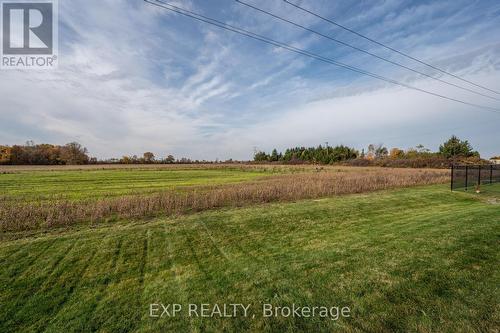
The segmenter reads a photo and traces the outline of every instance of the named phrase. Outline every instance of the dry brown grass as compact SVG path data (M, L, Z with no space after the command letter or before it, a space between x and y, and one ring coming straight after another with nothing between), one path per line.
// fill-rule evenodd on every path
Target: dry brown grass
M378 190L446 182L449 176L447 170L386 169L374 168L364 170L348 168L344 170L337 168L334 173L329 171L287 174L278 175L254 182L208 187L191 188L181 192L165 192L149 195L102 199L94 202L77 202L67 201L24 203L12 203L0 202L0 230L6 232L42 229L73 225L82 222L97 223L108 218L139 218L161 214L166 215L173 215L225 207L230 207L271 202L289 201L324 197L334 195L368 192Z

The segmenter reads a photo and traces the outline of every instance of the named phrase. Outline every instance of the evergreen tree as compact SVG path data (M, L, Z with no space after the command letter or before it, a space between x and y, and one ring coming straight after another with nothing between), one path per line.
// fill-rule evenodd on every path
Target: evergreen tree
M475 156L479 157L479 153L473 150L472 146L470 144L467 140L462 141L454 135L440 146L439 149L440 154L448 158L458 157L459 156L464 157L468 157Z

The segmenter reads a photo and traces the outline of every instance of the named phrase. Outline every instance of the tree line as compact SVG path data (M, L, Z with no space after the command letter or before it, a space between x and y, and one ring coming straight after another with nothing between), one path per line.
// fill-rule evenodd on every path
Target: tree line
M361 152L348 146L340 145L332 147L328 145L313 147L296 147L286 149L283 153L273 149L269 154L262 151L256 152L254 156L254 162L299 163L307 163L330 164L348 161L354 165L367 165L374 161L378 162L392 160L411 160L422 159L431 160L463 158L480 158L479 153L473 149L468 141L453 136L441 145L438 152L432 152L421 145L405 150L394 148L389 150L381 144L377 145L370 144L367 150L362 149ZM77 142L72 142L64 145L42 144L36 144L32 141L28 141L25 145L16 145L10 146L0 145L0 164L7 165L62 165L95 164L180 164L203 163L219 163L219 161L193 160L186 158L175 159L173 155L169 155L164 158L158 158L151 152L146 152L140 157L135 155L101 160L89 156L87 149ZM225 163L236 163L241 162L230 159Z
M76 142L72 142L64 145L40 144L36 144L32 141L28 141L25 145L20 145L6 146L0 145L0 164L7 165L46 165L87 164L91 161L86 148Z
M100 160L94 157L90 157L87 149L77 142L73 142L63 145L45 144L36 144L32 141L28 141L23 145L14 145L10 146L4 145L0 145L0 165L73 165L96 164L178 164L215 163L211 161L201 160L194 160L184 157L176 159L173 155L168 155L164 158L158 158L151 152L146 152L141 156L134 155ZM228 160L229 164L234 161ZM216 163L220 162L216 159Z
M214 163L211 161L201 160L193 160L189 158L184 157L176 159L173 155L169 155L164 158L158 158L151 152L145 152L142 157L136 155L128 156L123 156L119 159L114 158L101 161L99 161L100 163L111 164L199 164Z
M256 153L254 157L254 161L261 162L284 162L288 163L301 162L309 162L314 163L329 164L357 158L359 154L358 151L352 148L342 145L334 147L320 145L317 147L298 147L286 149L284 153L279 152L275 149L269 154L261 151Z
M270 154L263 151L255 152L254 159L255 162L272 162L295 163L307 163L330 164L354 160L368 160L366 161L385 159L429 159L480 158L479 153L473 149L470 143L466 140L462 140L453 135L452 137L442 144L437 152L433 152L421 145L405 150L397 148L388 149L381 144L377 145L373 144L368 145L368 150L362 149L361 152L351 147L340 145L332 147L327 144L314 147L300 147L288 148L283 153L273 149Z
M207 161L203 161L193 160L186 158L175 159L171 154L164 158L156 158L152 152L146 152L140 157L135 155L101 160L88 156L88 150L80 144L76 142L72 142L64 145L42 144L35 144L32 140L23 145L16 145L10 146L4 145L0 145L0 165L74 165L97 164L172 164L211 163Z

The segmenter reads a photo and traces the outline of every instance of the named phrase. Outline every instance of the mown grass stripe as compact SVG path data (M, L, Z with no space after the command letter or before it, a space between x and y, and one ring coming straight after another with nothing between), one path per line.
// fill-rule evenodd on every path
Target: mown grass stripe
M78 278L84 276L98 249L91 249L91 255L86 257L86 260L81 268L77 270L76 279L72 280L69 285L65 284L66 291L63 296L61 300L50 310L51 315L50 318L42 318L34 325L37 331L45 331L48 326L55 321L59 314L65 311L65 307L74 295L79 285L80 285L84 282Z
M134 233L130 234L124 233L129 237L124 237L118 259L116 261L116 269L112 279L107 283L92 315L92 328L103 331L113 331L126 332L133 331L142 314L140 307L142 291L142 280L141 260L144 259L144 244L145 230L136 234ZM121 321L114 321L110 319L120 317Z
M51 242L39 242L44 245L38 247L37 245L31 244L25 246L21 246L15 257L11 258L10 262L16 263L13 265L8 265L7 269L3 270L0 276L4 277L4 275L6 279L11 279L22 274L25 270L29 269L39 258L45 254L45 252L54 244Z
M83 228L41 236L38 240L9 241L0 251L10 251L12 245L37 249L46 242L59 241L46 252L50 258L42 257L20 276L5 282L11 285L44 286L43 292L23 306L24 299L11 289L3 299L8 307L16 304L30 316L15 315L15 321L0 320L0 331L45 329L48 333L70 329L84 331L278 331L439 331L488 332L498 327L499 270L500 214L498 206L467 195L452 193L440 185L422 188L405 189L366 195L358 195L237 209L229 209L174 218L153 220L146 222L122 222L97 229ZM212 303L251 302L258 311L261 302L283 305L349 305L353 317L343 320L293 318L213 319L190 318L185 315L174 318L155 320L147 317L148 304L155 301L187 303ZM59 263L49 284L48 266L55 264L71 243L76 247ZM7 269L10 273L19 264L7 260ZM59 309L58 315L51 317L49 309ZM69 295L61 307L56 306ZM42 304L39 310L31 305ZM93 249L98 252L89 259ZM51 304L49 296L57 300ZM80 273L87 262L85 273Z
M75 243L71 242L67 247L62 250L50 266L47 277L40 281L40 284L36 286L30 291L29 295L26 293L24 298L19 298L17 304L13 304L8 307L10 313L6 314L7 324L10 327L16 328L22 327L22 329L27 328L30 324L29 318L32 313L40 311L42 313L48 314L47 311L47 302L50 309L50 303L55 300L50 296L55 293L55 288L60 277L66 274L72 274L73 272L67 264L61 267L64 261L73 256L77 259L79 254L74 253L75 247ZM46 319L45 315L37 318L37 320ZM57 297L61 295L56 292Z
M121 239L113 235L103 237L102 241L92 241L88 246L94 246L96 250L95 254L87 264L87 268L82 275L78 285L75 288L71 296L64 305L52 318L45 328L45 332L58 332L71 330L75 331L90 332L99 329L93 323L92 318L94 310L100 301L107 284L113 275L112 270L116 261L116 257L117 251L120 247Z

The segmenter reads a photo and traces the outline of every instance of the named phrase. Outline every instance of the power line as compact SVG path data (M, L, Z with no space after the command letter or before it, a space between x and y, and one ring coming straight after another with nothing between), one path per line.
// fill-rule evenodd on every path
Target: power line
M282 21L286 22L290 24L312 33L353 49L364 53L391 64L395 65L418 74L435 80L460 89L485 97L495 100L500 101L500 99L498 98L487 95L472 89L467 88L442 79L436 77L422 72L412 68L373 53L337 39L328 35L322 33L292 21L275 14L239 0L234 1L258 11Z
M330 19L324 17L303 7L302 7L287 0L282 0L285 2L299 9L336 26L352 33L371 42L397 53L405 57L413 60L419 63L427 66L442 73L453 77L460 80L468 83L477 87L487 90L496 94L500 94L500 92L494 90L478 84L463 78L459 76L439 68L435 66L423 61L416 58L408 54L393 48L383 43L377 41L353 30Z
M202 15L176 6L159 0L143 0L150 4L197 20L203 22L243 35L253 39L261 41L277 47L321 61L327 63L340 67L390 83L414 90L459 103L483 109L491 112L500 113L500 109L492 107L471 103L429 91L400 82L348 65L299 48L294 47L288 44L282 43L264 36L248 31Z

